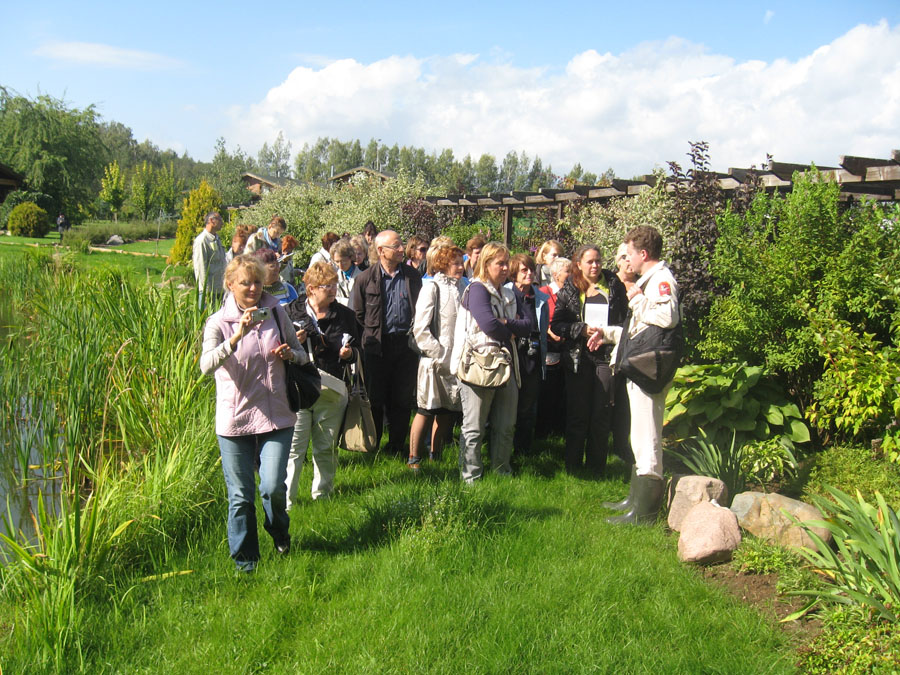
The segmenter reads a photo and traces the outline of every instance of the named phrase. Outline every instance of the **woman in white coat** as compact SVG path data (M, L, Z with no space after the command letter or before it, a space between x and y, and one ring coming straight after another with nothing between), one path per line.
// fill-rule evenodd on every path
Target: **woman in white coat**
M459 281L464 271L463 250L453 246L438 248L430 259L434 276L431 282L424 284L417 301L413 326L413 336L422 355L419 362L417 380L417 411L411 426L408 465L414 470L418 470L425 435L435 421L432 437L432 456L439 458L451 425L454 411L461 410L457 378L449 367L459 302Z

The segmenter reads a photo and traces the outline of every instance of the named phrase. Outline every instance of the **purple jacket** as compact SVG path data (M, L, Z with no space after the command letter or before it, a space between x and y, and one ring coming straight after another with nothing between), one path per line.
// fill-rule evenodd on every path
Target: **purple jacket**
M217 399L216 410L216 434L222 436L238 436L269 432L278 429L293 427L296 421L296 413L291 411L288 404L285 381L285 368L281 358L271 353L281 342L275 318L276 312L285 332L284 338L294 352L296 362L305 363L308 359L283 309L272 295L264 293L257 305L271 308L272 314L268 319L252 326L233 352L229 340L236 330L242 313L232 295L228 296L222 308L208 319L204 332L200 369L205 374L215 374Z

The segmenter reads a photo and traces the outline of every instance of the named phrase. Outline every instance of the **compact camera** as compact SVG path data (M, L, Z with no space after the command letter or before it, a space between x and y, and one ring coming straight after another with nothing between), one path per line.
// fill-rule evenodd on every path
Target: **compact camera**
M258 323L264 321L270 317L271 310L267 307L263 307L252 311L251 314L251 323L253 324Z

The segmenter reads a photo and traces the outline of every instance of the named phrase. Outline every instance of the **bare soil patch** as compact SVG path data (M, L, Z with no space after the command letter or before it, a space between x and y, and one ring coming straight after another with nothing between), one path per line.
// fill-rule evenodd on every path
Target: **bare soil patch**
M723 589L741 601L752 606L763 615L778 625L797 647L810 643L822 630L822 622L814 617L781 623L781 620L805 606L804 599L800 597L778 595L776 588L778 578L777 574L743 574L729 564L721 564L703 568L701 572L708 582Z

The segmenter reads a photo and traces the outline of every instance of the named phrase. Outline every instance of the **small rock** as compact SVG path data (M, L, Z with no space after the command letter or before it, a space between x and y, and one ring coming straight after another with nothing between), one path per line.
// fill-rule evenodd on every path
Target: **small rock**
M671 481L669 491L669 508L667 521L670 528L676 531L680 531L682 521L687 513L697 504L714 500L720 503L727 503L727 488L721 480L709 477L690 475L674 475Z
M814 506L774 493L770 494L758 492L745 492L739 494L734 498L731 509L737 517L740 527L754 535L770 542L791 548L807 547L815 549L815 544L807 532L785 516L782 509L801 522L816 520L823 520L823 515L819 509ZM812 526L811 530L826 542L831 542L831 533L825 528Z
M107 240L106 245L121 245L125 243L122 237L114 234Z
M713 502L701 502L692 507L682 520L678 546L679 557L682 561L703 564L708 564L730 560L733 552L740 545L741 536L737 518L732 511Z

